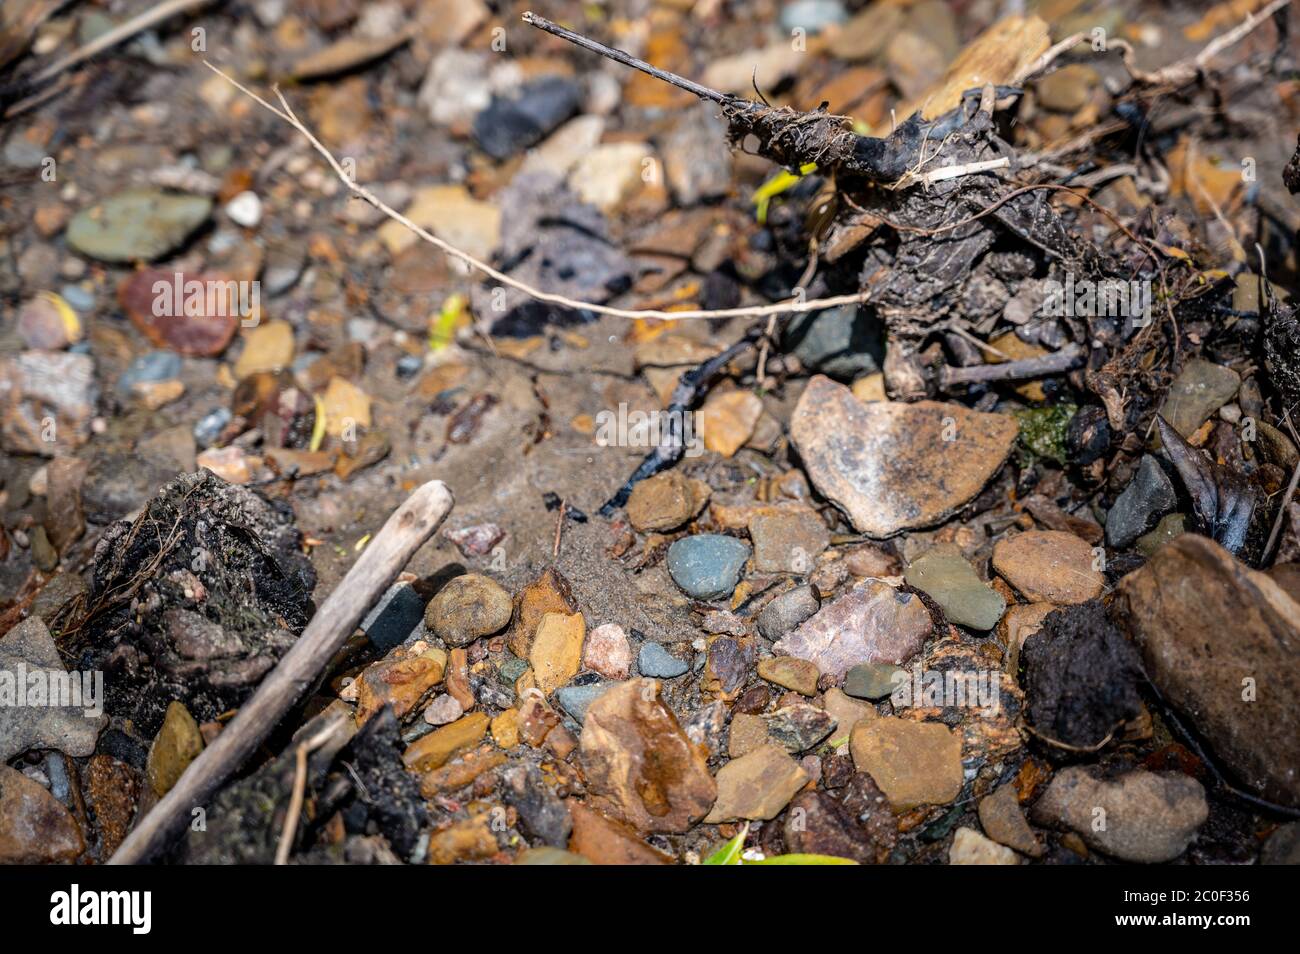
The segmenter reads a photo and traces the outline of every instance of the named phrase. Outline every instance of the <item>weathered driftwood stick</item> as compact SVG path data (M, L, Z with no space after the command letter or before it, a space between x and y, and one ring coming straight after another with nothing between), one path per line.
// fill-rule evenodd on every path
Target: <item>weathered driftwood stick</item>
M172 790L137 825L109 861L110 865L147 862L184 824L195 807L201 807L214 792L248 758L319 676L322 670L355 629L364 614L392 582L419 547L429 539L453 507L453 497L442 481L430 481L419 488L392 514L330 596L324 601L297 641L215 741L188 768Z
M940 385L944 390L963 385L1039 377L1068 371L1081 364L1085 356L1084 349L1077 344L1069 344L1056 352L1038 357L995 364L987 364L964 367L945 366L940 373Z

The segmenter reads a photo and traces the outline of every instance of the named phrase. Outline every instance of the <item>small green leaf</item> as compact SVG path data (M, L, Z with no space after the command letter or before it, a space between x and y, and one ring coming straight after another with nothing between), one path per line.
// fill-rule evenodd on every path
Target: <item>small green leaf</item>
M794 853L768 857L760 860L745 860L740 863L747 865L776 865L780 866L789 865L803 866L840 865L858 865L856 861L839 857L815 854Z
M747 822L740 832L733 838L725 843L711 854L702 860L701 865L734 865L741 864L741 855L745 838L748 832L749 826Z

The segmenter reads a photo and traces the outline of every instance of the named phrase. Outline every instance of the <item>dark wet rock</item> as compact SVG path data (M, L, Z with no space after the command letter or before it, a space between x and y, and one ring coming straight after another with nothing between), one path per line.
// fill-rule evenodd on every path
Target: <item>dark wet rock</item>
M1095 746L1125 722L1137 718L1143 709L1139 692L1141 666L1136 650L1113 624L1100 602L1095 601L1058 610L1046 616L1039 631L1027 638L1020 652L1030 720L1035 729L1056 741L1079 747Z
M1100 779L1084 766L1072 766L1059 771L1032 810L1036 822L1066 828L1078 834L1092 848L1129 862L1156 863L1171 861L1181 855L1209 816L1202 784L1185 775L1135 770L1111 780Z
M755 661L755 648L751 639L722 636L713 640L708 649L702 687L705 691L719 694L727 698L734 696L746 681Z
M581 101L581 87L573 78L559 76L546 76L523 85L514 95L495 95L488 106L474 118L473 128L475 137L481 148L496 160L505 159L534 145L578 111Z
M531 839L552 847L560 848L566 845L573 828L573 821L565 804L545 782L539 769L533 765L515 765L503 771L501 776L507 803L518 812L520 830Z
M167 703L179 699L201 723L239 706L292 643L308 619L316 573L301 551L301 539L287 504L273 504L251 490L227 484L207 471L176 478L154 497L135 523L120 522L107 528L97 545L90 593L83 614L66 622L61 639L77 654L80 668L105 670L109 713L134 719L140 731L152 735L161 724Z
M1116 500L1106 517L1106 540L1110 546L1120 548L1130 546L1141 536L1154 527L1158 519L1172 510L1178 504L1174 487L1157 460L1150 455L1143 455L1137 471L1132 480Z
M791 803L785 817L783 832L786 852L816 854L850 859L862 864L882 864L887 860L896 840L896 824L886 801L865 815L865 820L825 792L801 792ZM867 776L860 775L868 787L875 788Z
M359 625L379 651L386 652L417 634L422 625L425 611L424 601L408 582L398 582L389 587L378 603L368 612Z
M850 380L880 370L884 359L883 325L875 316L859 305L843 305L815 312L807 312L795 316L785 333L785 345L807 368L841 380Z
M1077 467L1086 467L1105 455L1109 449L1111 441L1111 432L1104 408L1096 405L1089 405L1081 408L1071 419L1066 431L1066 447L1068 462Z
M1146 671L1166 701L1187 718L1219 759L1258 796L1300 807L1300 725L1293 700L1300 698L1300 606L1268 575L1251 570L1212 541L1194 534L1183 534L1159 550L1146 566L1123 579L1116 603L1116 618L1129 630L1141 650Z
M768 640L775 641L814 615L821 606L814 589L810 586L806 585L797 587L782 594L768 603L758 615L757 626L760 633Z
M797 704L786 706L762 717L768 739L794 755L806 751L829 736L836 725L835 720L825 711L810 704Z

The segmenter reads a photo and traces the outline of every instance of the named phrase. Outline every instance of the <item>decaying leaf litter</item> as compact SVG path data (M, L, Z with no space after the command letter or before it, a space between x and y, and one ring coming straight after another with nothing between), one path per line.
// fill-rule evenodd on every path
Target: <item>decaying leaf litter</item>
M1284 3L1229 2L1195 15L1149 4L1030 3L1025 14L938 2L772 3L741 18L724 2L610 10L338 1L192 12L110 37L117 11L34 4L6 25L5 280L0 669L104 673L104 710L1 708L0 859L104 862L237 716L399 503L425 480L444 480L457 499L452 514L262 745L203 807L208 823L167 844L173 861L647 863L846 859L863 863L1253 862L1295 859L1297 634L1295 274L1295 52ZM187 282L219 293L185 307Z

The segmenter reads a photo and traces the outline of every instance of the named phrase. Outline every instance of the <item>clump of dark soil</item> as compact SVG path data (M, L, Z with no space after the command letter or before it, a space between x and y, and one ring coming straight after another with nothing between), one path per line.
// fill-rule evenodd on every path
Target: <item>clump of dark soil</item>
M1098 746L1124 723L1140 716L1142 705L1138 687L1142 674L1137 651L1110 620L1102 604L1096 600L1055 611L1047 617L1041 630L1026 640L1021 658L1030 722L1038 734L1056 742L1082 749Z
M315 571L300 549L301 540L289 508L205 471L178 477L163 488L134 522L120 522L107 529L96 548L90 592L68 608L60 627L60 643L81 669L105 670L109 713L130 719L146 737L157 730L169 702L179 698L199 721L210 720L242 703L302 631L311 614Z

